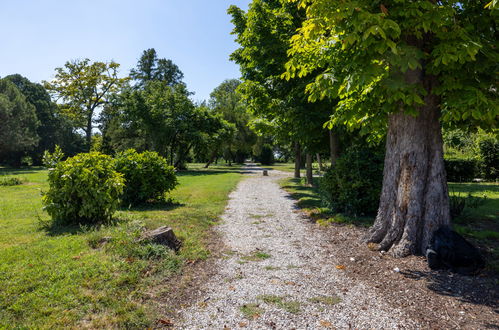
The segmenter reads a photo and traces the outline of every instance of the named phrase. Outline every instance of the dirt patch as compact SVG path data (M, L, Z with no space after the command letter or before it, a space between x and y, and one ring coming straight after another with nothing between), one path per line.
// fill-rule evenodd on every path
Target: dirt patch
M362 238L367 234L367 229L346 225L333 224L326 228L318 226L311 221L311 226L316 226L315 230L325 232L329 238L329 246L321 247L326 249L337 258L339 264L347 276L355 280L361 281L367 286L372 288L390 304L402 309L406 314L425 328L435 329L450 328L485 329L499 329L499 294L498 290L499 278L493 274L484 273L477 276L464 276L444 271L431 271L428 267L424 257L413 256L400 259L394 258L387 254L369 250L366 244L362 243Z

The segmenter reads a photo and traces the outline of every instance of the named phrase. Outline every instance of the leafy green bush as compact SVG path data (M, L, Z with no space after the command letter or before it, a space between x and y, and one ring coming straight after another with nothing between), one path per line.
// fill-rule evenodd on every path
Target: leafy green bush
M482 171L485 179L494 180L499 177L499 141L495 138L487 138L479 142L480 155L482 159Z
M168 165L166 160L155 152L151 152L147 151L139 154L133 148L116 155L115 170L124 175L126 182L123 199L124 203L135 205L151 200L160 200L164 198L164 194L175 188L178 183L174 168Z
M447 180L451 182L469 182L479 175L478 168L479 170L479 162L474 159L445 159L445 167L447 175Z
M42 158L42 162L44 166L48 168L52 168L56 166L58 162L59 162L63 159L64 155L64 154L62 150L59 145L56 145L53 153L51 153L47 150L45 150Z
M336 166L327 170L319 182L319 189L323 203L334 212L341 212L355 216L374 214L377 210L381 191L383 171L383 153L379 151L364 147L350 147L337 161Z
M123 193L124 181L122 174L115 171L114 162L111 157L95 152L77 155L62 162L58 162L55 167L49 170L48 180L49 184L49 190L43 194L43 201L44 207L54 221L64 224L96 224L110 219L120 203L120 197Z

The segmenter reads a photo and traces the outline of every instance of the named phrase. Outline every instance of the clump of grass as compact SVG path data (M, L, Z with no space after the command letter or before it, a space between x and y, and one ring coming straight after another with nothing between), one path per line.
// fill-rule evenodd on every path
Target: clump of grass
M267 259L271 257L271 255L267 253L259 251L256 251L251 254L246 256L241 257L241 258L243 262L252 261L261 261Z
M23 184L24 180L20 178L16 177L0 177L0 186L12 186L19 185Z
M284 297L273 295L260 295L256 298L268 304L275 305L275 306L284 310L290 313L296 314L296 313L300 312L300 303L297 301L288 301L284 299Z
M263 309L258 306L260 305L253 303L251 304L245 304L241 306L239 308L244 317L251 319L252 318L256 318L260 316L263 312Z
M265 266L264 269L270 271L275 270L279 270L282 268L278 267L270 266Z
M342 301L341 298L340 298L336 296L316 296L318 297L313 297L308 299L310 302L315 303L327 305L334 305L339 303Z

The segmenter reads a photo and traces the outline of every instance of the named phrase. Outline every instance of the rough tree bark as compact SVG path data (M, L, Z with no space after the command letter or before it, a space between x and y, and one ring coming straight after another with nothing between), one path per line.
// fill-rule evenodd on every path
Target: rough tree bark
M300 178L301 176L300 172L301 162L301 147L299 142L295 142L295 163L294 174L294 178Z
M383 184L379 208L375 222L368 235L367 242L379 243L379 249L387 251L397 257L402 257L412 254L424 254L432 233L440 226L450 224L448 191L443 159L443 144L439 119L440 115L439 105L441 100L431 92L437 81L435 77L425 76L423 70L409 70L406 74L406 80L411 83L422 83L428 93L424 98L425 104L418 108L419 115L415 117L401 112L390 115L386 145Z
M307 153L306 156L306 180L308 185L313 185L313 178L312 159L312 155L309 153Z
M331 167L335 167L336 161L339 156L339 143L337 134L335 133L331 130L329 130L329 135L330 151L330 155Z
M317 153L316 156L319 168L319 171L322 172L323 172L324 169L323 166L321 157L319 153Z

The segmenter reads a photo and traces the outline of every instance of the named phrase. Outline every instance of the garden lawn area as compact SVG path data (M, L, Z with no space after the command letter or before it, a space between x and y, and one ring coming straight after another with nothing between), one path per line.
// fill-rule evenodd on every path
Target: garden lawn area
M468 239L479 246L485 252L488 263L488 268L499 274L499 185L495 183L449 183L450 196L458 196L463 199L470 193L476 197L486 197L485 201L477 208L465 208L464 212L460 216L453 220L453 228ZM333 223L350 224L364 226L369 226L375 221L373 217L352 218L341 214L335 214L328 209L322 207L319 192L317 187L311 187L304 185L304 179L285 178L280 183L282 188L289 192L290 196L297 201L298 206L321 225L326 225Z
M237 167L213 166L206 170L194 165L192 170L178 173L179 185L170 195L171 202L158 203L132 209L122 209L116 213L114 223L97 228L73 227L51 227L48 215L42 210L41 191L48 189L47 170L36 168L18 170L0 169L0 177L22 177L24 184L12 186L0 186L0 328L52 328L56 327L125 328L146 328L152 326L156 316L154 310L147 302L145 292L147 288L181 271L184 263L194 260L206 259L209 255L207 244L211 227L225 208L229 192L234 189L241 178ZM135 239L144 227L153 229L164 225L170 226L183 242L183 246L178 255L158 245L137 243Z

